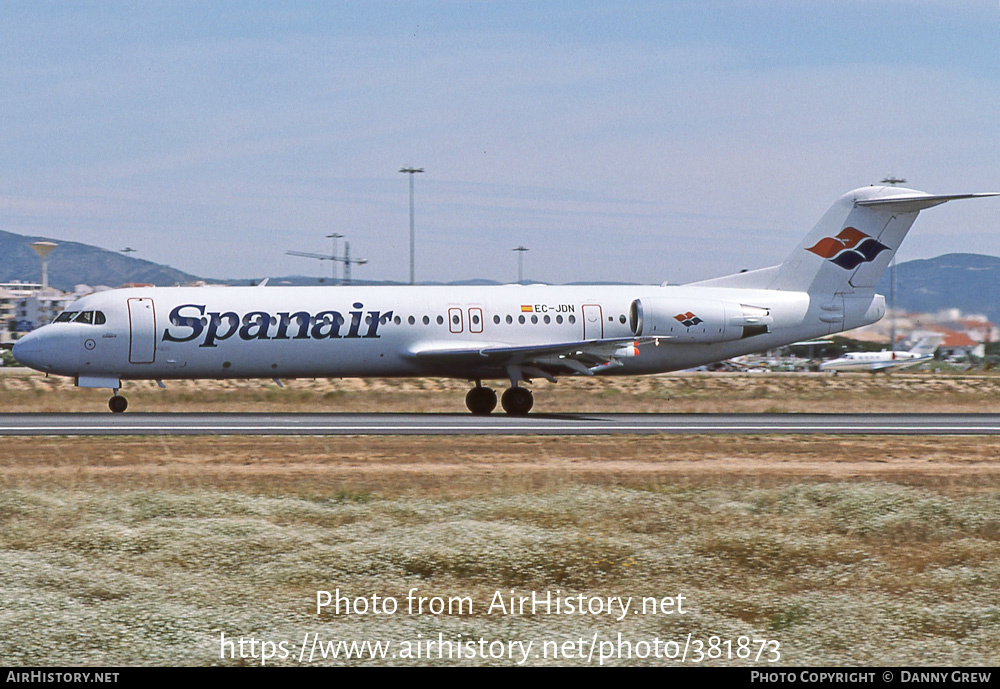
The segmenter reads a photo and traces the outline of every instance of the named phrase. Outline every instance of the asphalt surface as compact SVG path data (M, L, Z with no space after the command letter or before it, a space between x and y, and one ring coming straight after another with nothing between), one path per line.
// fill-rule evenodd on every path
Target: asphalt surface
M703 434L972 435L1000 435L1000 414L593 414L531 414L520 418L499 414L482 417L469 414L346 414L194 413L112 413L30 414L0 414L0 436L161 435L583 435Z

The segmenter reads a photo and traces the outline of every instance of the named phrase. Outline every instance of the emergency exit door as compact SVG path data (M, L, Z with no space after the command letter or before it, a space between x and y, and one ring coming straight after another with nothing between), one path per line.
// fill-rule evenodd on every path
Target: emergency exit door
M603 317L601 305L596 304L584 304L582 310L584 331L583 340L599 339L603 338Z

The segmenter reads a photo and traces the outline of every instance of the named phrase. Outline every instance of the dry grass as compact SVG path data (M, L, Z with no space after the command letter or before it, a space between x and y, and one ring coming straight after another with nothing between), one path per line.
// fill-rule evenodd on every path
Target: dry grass
M460 498L497 492L550 491L582 484L644 488L695 481L700 483L748 481L768 485L800 481L880 480L943 491L991 488L1000 478L1000 438L963 436L929 440L925 437L843 437L814 435L810 436L618 436L589 438L437 436L334 437L161 437L5 438L0 463L0 486L137 488L174 491L195 488L271 496L293 495L326 497L345 489L384 496Z
M890 412L909 412L933 410L944 412L1000 412L1000 374L899 373L890 375L777 373L773 374L677 374L616 378L567 377L554 384L539 380L533 385L537 411L556 413L629 411L636 412L867 412L874 409ZM124 390L134 411L324 411L465 412L464 396L471 384L463 380L425 379L378 379L290 380L281 389L270 381L251 380L205 381L167 381L165 390L150 381L126 382ZM0 369L0 397L6 410L40 412L105 411L109 391L75 388L69 378L49 377L22 369Z
M9 664L233 664L219 659L218 634L299 643L307 631L329 639L412 641L421 638L558 641L593 637L641 640L748 636L780 640L783 664L988 665L1000 656L1000 440L993 438L893 438L668 436L587 438L8 438L0 455L0 654ZM691 612L684 616L632 615L623 620L573 616L484 615L493 593L558 590L567 595L685 596ZM316 616L315 591L338 588L352 596L394 596L403 604L411 587L428 596L471 596L476 615Z

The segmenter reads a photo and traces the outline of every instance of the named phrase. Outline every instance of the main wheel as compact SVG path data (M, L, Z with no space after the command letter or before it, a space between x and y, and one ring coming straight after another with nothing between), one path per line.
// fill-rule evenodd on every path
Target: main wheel
M507 414L516 416L528 414L533 405L533 395L529 389L518 387L513 387L506 390L502 395L501 402L503 408Z
M480 415L486 415L491 413L495 408L497 404L497 396L495 391L490 388L484 387L475 387L468 392L466 398L466 404L468 408L473 414Z
M128 403L126 397L119 395L115 395L110 398L108 405L110 409L113 413L122 413L127 409Z

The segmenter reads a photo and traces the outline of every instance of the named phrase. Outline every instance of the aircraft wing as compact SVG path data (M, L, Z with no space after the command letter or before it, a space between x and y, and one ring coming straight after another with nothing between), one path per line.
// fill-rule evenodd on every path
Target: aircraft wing
M874 371L879 371L896 368L901 368L905 365L909 365L909 361L904 362L902 361L883 361L881 362L874 362L869 365L869 370Z
M483 364L505 367L519 367L527 373L549 378L552 372L571 372L590 375L605 369L621 366L621 359L637 356L639 346L670 338L662 337L631 337L541 344L521 345L478 343L463 347L450 342L435 342L418 344L411 348L411 354L422 362L441 365L453 364L459 366Z

